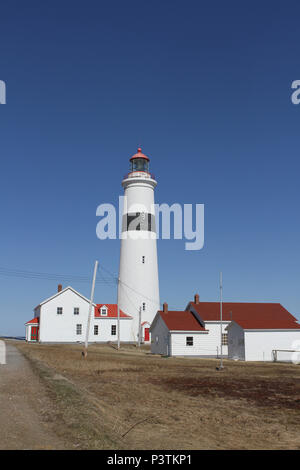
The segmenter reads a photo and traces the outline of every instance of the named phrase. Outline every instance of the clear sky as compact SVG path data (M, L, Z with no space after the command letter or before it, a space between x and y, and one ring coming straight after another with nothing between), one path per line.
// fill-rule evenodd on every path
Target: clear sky
M119 240L101 241L96 237L96 207L103 202L116 204L122 192L121 179L130 166L128 160L140 144L151 160L151 169L157 177L156 203L205 203L205 245L201 251L186 251L182 240L158 240L158 251L161 300L179 309L184 308L196 291L204 301L217 301L219 270L223 271L224 301L260 301L281 302L293 315L300 315L300 237L299 194L300 106L292 105L291 98L291 81L299 79L300 5L295 1L156 1L10 1L1 3L0 46L0 77L7 85L7 105L0 105L1 183L1 227L0 268L91 277L95 258L100 262L99 278L108 276L101 266L117 274L119 259ZM24 322L33 317L33 308L41 301L56 292L58 280L7 276L0 273L0 335L24 335ZM115 285L99 283L96 290L96 301L105 303L117 301ZM65 280L63 285L70 284L86 296L90 295L90 283Z

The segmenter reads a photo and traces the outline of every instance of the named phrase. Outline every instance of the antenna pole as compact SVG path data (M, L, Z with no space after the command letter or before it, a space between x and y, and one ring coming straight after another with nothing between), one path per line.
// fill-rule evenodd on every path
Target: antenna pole
M139 320L138 335L138 347L140 347L141 343L141 307L139 307Z
M223 325L223 310L222 312L223 307L222 302L223 304L223 289L222 272L220 272L220 338L221 342L220 347L220 365L219 370L222 370L223 368L223 347L222 343Z
M118 333L117 342L117 348L119 351L120 347L120 316L119 299L119 288L120 278L118 278L118 284L117 289L118 293L117 302L117 329Z
M95 261L94 271L93 276L93 280L92 285L91 294L89 306L88 317L86 334L85 347L85 349L83 355L86 359L87 355L88 344L90 325L91 319L92 307L94 295L95 284L97 271L98 265L98 261Z

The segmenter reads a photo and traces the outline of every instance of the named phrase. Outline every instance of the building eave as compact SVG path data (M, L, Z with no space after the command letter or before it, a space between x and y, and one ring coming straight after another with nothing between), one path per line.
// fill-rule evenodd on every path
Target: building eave
M71 286L67 286L67 287L41 302L41 303L36 306L34 310L35 310L48 302L52 300L58 296L64 293L68 290L70 290L77 295L87 302L90 303L90 299L87 298L81 294L73 288ZM91 304L95 307L96 307L96 304L94 303Z
M169 330L170 333L174 333L187 334L207 334L210 332L207 330Z

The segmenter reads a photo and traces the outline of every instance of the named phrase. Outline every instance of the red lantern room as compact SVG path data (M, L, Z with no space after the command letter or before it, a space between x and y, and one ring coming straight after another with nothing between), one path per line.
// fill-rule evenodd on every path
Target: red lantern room
M138 147L137 153L130 158L131 168L131 172L136 172L136 171L149 173L149 158L145 155L142 153L142 149Z

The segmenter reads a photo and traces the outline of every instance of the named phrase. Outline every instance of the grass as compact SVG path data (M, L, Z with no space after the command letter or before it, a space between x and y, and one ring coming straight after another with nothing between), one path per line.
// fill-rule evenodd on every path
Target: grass
M87 360L81 357L82 345L46 345L18 343L18 347L28 358L45 383L55 405L52 418L56 423L58 433L66 433L77 448L137 449L300 449L300 366L292 364L252 363L224 361L224 371L215 371L219 361L212 359L182 358L165 359L150 354L147 348L139 350L133 346L123 346L119 351L108 345L90 345Z

